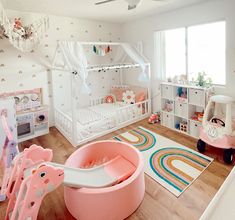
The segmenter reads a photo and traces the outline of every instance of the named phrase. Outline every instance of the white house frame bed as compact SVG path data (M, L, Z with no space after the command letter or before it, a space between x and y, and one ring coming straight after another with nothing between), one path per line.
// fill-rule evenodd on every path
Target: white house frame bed
M124 43L96 42L71 42L66 41L58 43L53 64L53 87L54 107L55 127L75 146L76 146L133 123L143 119L149 116L151 107L150 84L150 65L144 57L128 44ZM101 63L93 65L88 65L85 50L86 48L91 49L92 45L99 47L107 45L116 48L114 53L116 61L112 62ZM99 75L103 71L106 77L115 76L118 82L110 85L104 85L108 88L106 92L93 91L89 87L88 81L89 75L95 74ZM113 95L113 91L120 93L120 91L134 91L136 99L135 103L126 103L119 99L112 103L107 103L107 95ZM146 97L138 100L136 96L142 96ZM107 84L113 80L107 80ZM106 59L102 57L97 59ZM64 92L60 92L65 88ZM139 78L139 80L134 79Z

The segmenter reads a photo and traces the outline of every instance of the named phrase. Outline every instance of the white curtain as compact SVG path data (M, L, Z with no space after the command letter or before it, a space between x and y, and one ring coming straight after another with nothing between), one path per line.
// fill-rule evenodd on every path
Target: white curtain
M155 58L156 64L155 62L156 72L156 78L159 80L164 80L166 79L165 70L165 33L164 31L160 31L155 33L155 40L154 38L155 44L155 50L154 48L155 54Z
M124 50L132 60L133 60L140 65L140 66L142 70L142 72L139 78L140 81L148 81L147 67L145 63L146 63L145 61L139 54L136 50L127 43L123 43L121 44Z
M89 87L87 85L86 80L88 76L87 66L88 66L86 57L82 46L79 42L65 41L61 41L60 43L59 41L59 46L63 55L64 61L65 61L65 65L76 75L80 77L83 83L81 89L82 93L88 94L91 92Z

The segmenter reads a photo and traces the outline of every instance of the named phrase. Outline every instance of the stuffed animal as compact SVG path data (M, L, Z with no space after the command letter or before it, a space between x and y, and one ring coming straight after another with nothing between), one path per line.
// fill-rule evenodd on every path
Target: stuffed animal
M4 27L1 25L0 26L0 39L7 38L6 32Z
M23 37L25 34L25 30L22 24L21 19L22 18L15 18L13 25L13 37Z
M15 18L14 23L14 27L15 29L19 29L23 28L23 27L22 23L21 18Z
M123 95L122 99L125 104L134 104L135 102L135 93L131 90L127 90L127 91L123 93Z

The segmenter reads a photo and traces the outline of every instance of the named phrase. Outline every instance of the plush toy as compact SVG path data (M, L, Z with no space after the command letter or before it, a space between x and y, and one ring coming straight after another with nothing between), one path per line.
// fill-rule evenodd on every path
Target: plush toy
M181 98L185 98L186 100L187 96L187 88L182 88L182 91Z
M125 104L134 104L135 102L135 93L133 91L129 90L127 90L127 91L123 93L123 95L122 99Z
M165 103L164 109L165 111L170 112L173 110L173 102L169 100Z
M29 27L25 27L24 30L24 35L21 36L25 39L30 39L28 38L32 37L33 33L32 26L27 26Z
M111 95L107 95L104 99L104 102L107 103L115 103L116 101L116 99L114 95L110 94Z
M1 25L0 26L0 39L7 38L6 32L4 27Z
M185 98L186 100L187 96L187 88L182 87L178 87L177 91L178 95L178 97L183 98Z
M19 29L23 28L23 27L22 23L21 18L15 18L14 23L14 27L15 29Z

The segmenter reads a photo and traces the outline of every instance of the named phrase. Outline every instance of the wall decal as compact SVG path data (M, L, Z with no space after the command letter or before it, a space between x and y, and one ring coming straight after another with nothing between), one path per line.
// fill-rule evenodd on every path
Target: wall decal
M48 30L48 33L43 34L44 37L38 47L29 50L30 53L21 53L5 40L0 43L0 70L5 70L0 72L0 92L10 92L17 89L23 90L32 89L32 87L43 88L43 96L45 104L52 105L53 101L52 92L52 74L58 74L60 81L59 79L58 85L63 85L62 83L66 78L66 76L59 72L52 72L51 68L51 59L54 55L56 43L57 40L71 39L70 36L73 35L77 39L81 41L115 41L120 34L120 25L90 21L84 19L68 18L56 16L49 16L51 26ZM119 83L118 78L118 74L114 71L100 84L99 80L102 76L97 73L92 75L88 80L90 86L96 91L101 94L106 93L109 87L109 83ZM34 15L33 13L22 13L22 17L26 18ZM51 107L50 118L51 122L49 123L53 124L53 110ZM18 11L10 11L13 17L18 17ZM66 108L66 98L64 96L59 104L59 105L63 103ZM91 47L89 47L89 56L96 56L93 52ZM98 95L93 93L89 96L92 98ZM65 87L60 88L62 92L67 88ZM108 62L111 56L107 56ZM36 17L41 14L35 14L35 18ZM15 73L18 77L14 77L14 73ZM69 25L72 21L73 26ZM98 26L102 24L102 28ZM36 74L36 78L32 76ZM59 30L56 29L58 26Z

